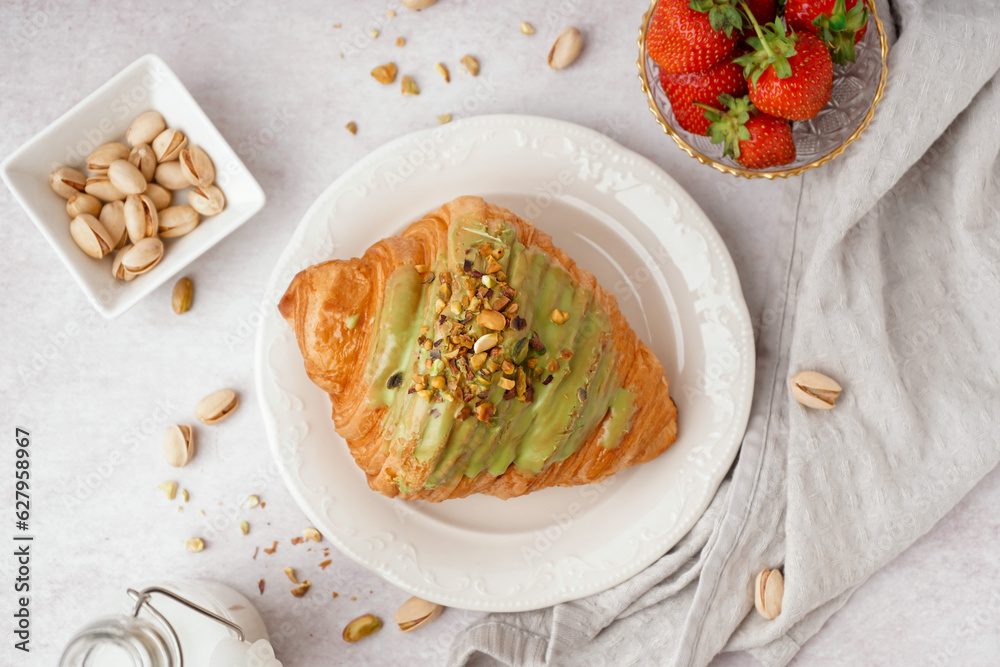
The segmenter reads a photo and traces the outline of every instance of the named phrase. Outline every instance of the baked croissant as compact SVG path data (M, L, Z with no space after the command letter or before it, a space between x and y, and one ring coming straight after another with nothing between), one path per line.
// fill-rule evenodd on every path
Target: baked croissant
M278 307L294 330L311 380L330 395L335 426L373 489L389 497L436 502L480 492L506 499L551 486L571 486L598 482L624 468L656 458L676 440L677 415L662 365L627 324L614 297L531 223L477 197L460 197L415 222L400 234L374 243L361 258L329 261L306 269L294 278Z

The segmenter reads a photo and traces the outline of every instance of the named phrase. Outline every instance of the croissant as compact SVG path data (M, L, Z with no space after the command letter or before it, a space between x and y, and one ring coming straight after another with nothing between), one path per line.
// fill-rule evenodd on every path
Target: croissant
M294 278L277 307L295 332L310 380L330 395L334 423L372 489L390 497L436 502L481 493L507 499L552 486L571 486L598 482L627 467L654 459L676 441L677 413L662 365L626 322L614 297L531 223L498 206L470 196L458 198L410 225L403 233L377 242L360 258L329 261L305 269Z

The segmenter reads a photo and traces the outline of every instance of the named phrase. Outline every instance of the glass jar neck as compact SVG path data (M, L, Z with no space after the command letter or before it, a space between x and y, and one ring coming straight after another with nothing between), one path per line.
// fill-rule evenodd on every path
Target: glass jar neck
M151 622L141 617L120 616L100 619L82 629L69 643L59 663L59 667L177 667L180 663L172 644L164 635L163 631Z

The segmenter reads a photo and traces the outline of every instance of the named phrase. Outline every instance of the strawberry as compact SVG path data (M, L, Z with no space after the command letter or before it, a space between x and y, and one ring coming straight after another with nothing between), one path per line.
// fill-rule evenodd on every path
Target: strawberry
M684 73L701 71L712 67L724 59L733 49L738 38L733 29L742 27L742 20L734 10L741 23L736 27L731 14L721 14L716 12L715 16L729 16L726 20L718 19L716 23L724 28L718 31L713 28L711 20L712 11L698 11L690 6L701 1L712 3L717 0L659 0L651 18L647 34L647 50L651 58L660 66L661 70L670 73Z
M807 32L817 35L829 48L833 62L841 65L855 61L854 45L862 39L867 30L868 12L863 0L843 0L787 0L785 11L786 22L791 29L801 32Z
M756 107L764 113L792 120L806 120L815 116L829 101L832 87L833 69L831 57L825 45L816 36L806 32L787 35L781 21L776 21L762 28L752 19L757 36L747 40L755 51L737 58L736 62L744 66L744 74L750 82L750 97Z
M697 102L716 108L719 95L724 94L739 96L747 94L747 85L739 65L727 59L704 72L672 74L661 71L660 82L667 96L679 125L687 131L700 135L706 135L710 122L705 116L704 109L693 104Z
M763 169L794 162L796 155L790 124L787 120L758 112L751 102L749 96L735 98L729 95L720 95L718 101L724 107L722 111L706 107L705 114L711 122L709 132L713 144L722 143L724 147L724 154L732 156L742 166L752 169Z

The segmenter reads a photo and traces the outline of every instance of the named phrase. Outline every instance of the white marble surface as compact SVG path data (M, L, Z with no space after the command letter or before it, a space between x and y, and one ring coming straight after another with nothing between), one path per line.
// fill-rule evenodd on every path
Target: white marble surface
M33 437L33 651L27 659L12 650L7 627L12 610L10 596L0 599L1 664L53 665L65 641L87 619L96 600L139 580L205 576L232 585L254 600L275 636L280 658L289 666L352 664L440 664L455 633L479 615L450 609L436 624L408 636L391 628L351 646L338 637L346 621L370 611L388 620L406 596L334 551L330 567L320 571L321 550L288 542L306 525L304 517L272 471L252 385L254 327L268 273L303 212L328 184L365 153L400 134L434 125L436 114L529 113L566 119L600 130L661 165L688 189L716 224L734 257L753 316L758 321L772 299L763 280L772 245L768 212L797 189L794 183L736 180L699 165L678 150L652 121L636 79L635 40L645 1L602 3L584 1L487 3L447 0L418 15L387 2L269 3L259 0L161 3L4 2L0 9L0 123L0 157L5 156L133 60L148 51L160 55L173 68L263 186L270 201L263 212L185 271L197 285L194 308L181 318L170 312L170 286L164 286L115 322L99 318L5 187L0 189L1 237L4 247L0 335L6 354L0 372L4 428L11 438L15 424L30 429ZM1000 474L995 471L933 531L866 584L795 659L798 665L878 664L986 665L1000 653L1000 571L995 508L1000 500ZM233 418L213 428L198 427L198 454L190 466L177 472L160 461L159 436L168 423L191 421L194 401L222 385L239 390L243 406ZM557 74L544 65L553 36L570 24L585 34L586 50L574 66ZM397 85L382 88L367 71L390 59L416 78L421 96L402 98ZM182 514L155 487L173 478L192 494ZM290 565L314 583L306 598L292 598L282 569ZM483 73L473 81L456 62L466 52L479 57ZM204 553L186 554L182 541L196 535L209 537ZM432 67L438 60L450 64L453 82L445 84ZM0 474L5 509L10 506L12 474ZM259 494L266 508L238 509L248 494ZM715 665L750 665L749 657L723 655ZM9 556L0 573L5 590L13 576ZM520 34L521 20L533 22L536 35ZM342 129L350 119L358 123L357 137ZM9 443L0 466L14 466ZM252 526L245 538L236 527L242 519ZM254 552L279 541L275 555Z

